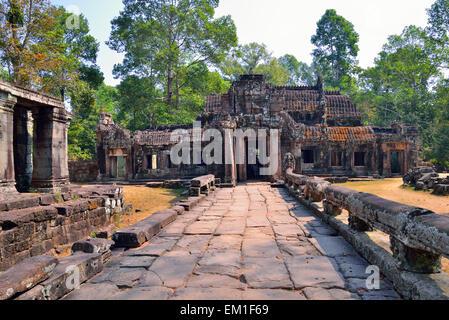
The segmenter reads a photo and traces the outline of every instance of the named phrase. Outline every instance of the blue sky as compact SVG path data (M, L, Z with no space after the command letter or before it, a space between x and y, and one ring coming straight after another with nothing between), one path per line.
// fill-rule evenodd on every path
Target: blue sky
M316 32L316 23L328 8L336 9L338 13L353 23L360 36L360 50L358 58L362 67L371 66L389 35L400 33L405 26L412 24L425 27L427 20L426 9L430 7L435 0L378 0L374 1L358 0L227 0L221 0L220 5L216 12L216 16L231 15L235 22L240 43L258 42L265 43L275 56L281 56L288 53L294 55L300 60L310 64L313 47L310 42L311 36ZM117 15L123 7L122 0L50 0L54 5L62 5L67 8L76 8L88 18L90 26L91 33L101 44L98 60L98 64L105 76L105 82L109 85L116 85L121 81L113 78L112 71L114 64L122 62L123 56L109 49L104 42L109 39L110 29L110 21Z

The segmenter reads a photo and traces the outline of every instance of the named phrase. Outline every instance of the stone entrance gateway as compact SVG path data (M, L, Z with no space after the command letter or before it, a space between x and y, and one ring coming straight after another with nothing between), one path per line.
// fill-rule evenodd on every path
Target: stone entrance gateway
M67 132L71 114L65 110L63 101L57 98L0 81L0 151L0 193L35 192L47 192L62 191L69 186L69 178L67 152Z

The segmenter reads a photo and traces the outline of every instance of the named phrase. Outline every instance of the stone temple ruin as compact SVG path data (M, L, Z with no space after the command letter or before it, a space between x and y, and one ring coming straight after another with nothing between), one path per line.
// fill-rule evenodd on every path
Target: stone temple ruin
M64 103L59 99L22 88L0 81L0 148L3 152L0 156L0 193L10 193L34 191L38 192L59 191L63 190L69 182L69 175L67 163L67 132L71 115L65 110Z
M67 147L67 132L71 114L65 110L64 102L57 98L0 81L0 257L0 273L25 259L43 254L85 238L95 232L99 235L114 224L115 215L121 213L124 206L122 189L115 187L101 187L82 188L78 186L70 185L69 179Z
M275 87L266 83L262 75L245 75L233 84L228 94L208 97L205 111L197 119L203 129L213 128L223 133L225 154L230 151L231 159L224 164L173 165L171 158L171 133L178 129L186 130L194 144L200 142L189 125L162 126L133 134L115 124L109 114L103 112L97 131L98 166L101 180L137 180L190 177L190 196L132 225L115 230L114 221L117 216L129 212L131 208L124 204L123 189L115 186L75 186L68 184L66 127L70 117L58 99L0 82L0 142L5 152L0 159L1 188L0 201L0 300L179 299L290 299L300 300L387 299L449 299L449 276L442 271L442 257L449 257L449 217L425 209L394 202L372 195L333 185L324 178L331 176L393 176L405 173L418 162L418 136L416 128L395 123L389 128L364 127L356 107L346 95L324 91L320 79L315 87ZM239 149L247 149L255 136L244 138L232 136L231 129L278 129L280 135L264 136L258 130L257 151L265 152L263 139L267 139L269 152L278 156L279 167L269 177L261 176L262 163L251 164L245 151L243 164L235 159ZM410 172L408 182L444 183L425 170L415 176ZM379 288L367 288L367 274L373 265L379 277ZM263 182L234 185L252 179L283 180L284 184ZM70 254L56 259L62 245L70 249ZM21 193L17 191L31 191L40 193Z
M294 156L295 173L308 175L327 176L402 176L411 168L415 167L418 161L418 132L416 127L395 123L388 127L362 126L362 117L357 108L350 98L335 91L324 91L321 78L315 86L291 87L277 87L267 83L263 75L242 75L238 81L234 82L227 94L208 96L204 112L197 117L197 121L201 121L203 130L210 128L218 129L226 139L233 139L225 134L225 129L279 129L279 164L288 152ZM174 143L170 141L170 133L177 129L187 129L191 135L192 125L181 125L161 126L142 131L138 131L133 135L113 122L109 114L103 113L97 130L98 140L98 162L101 180L130 180L163 179L197 176L203 174L213 174L224 182L234 185L238 182L254 179L266 179L259 175L260 163L250 165L245 158L245 164L215 165L172 165L170 158L170 150ZM234 136L234 141L228 145L229 151L234 154L238 146L248 150L248 139L245 139L245 145L237 144ZM279 178L282 174L282 169L268 178L272 180Z

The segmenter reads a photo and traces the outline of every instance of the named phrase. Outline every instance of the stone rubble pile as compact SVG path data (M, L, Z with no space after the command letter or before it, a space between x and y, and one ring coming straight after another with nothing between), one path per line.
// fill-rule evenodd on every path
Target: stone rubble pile
M433 194L440 195L449 195L449 177L441 178L437 172L433 168L429 167L417 167L412 169L403 177L404 185L412 186L417 190L433 190Z

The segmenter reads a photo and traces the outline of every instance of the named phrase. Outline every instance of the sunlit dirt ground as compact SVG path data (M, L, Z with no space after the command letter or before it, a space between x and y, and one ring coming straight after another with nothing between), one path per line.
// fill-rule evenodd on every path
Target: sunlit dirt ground
M131 215L122 215L120 223L118 227L120 229L134 224L150 216L157 211L170 208L173 204L181 200L181 194L183 190L172 190L161 188L150 188L143 186L119 186L124 188L125 204L132 204L133 207ZM137 210L141 212L136 212Z
M399 178L394 179L387 179L371 181L354 182L350 182L343 184L337 184L341 186L361 192L371 193L386 199L398 202L431 210L436 213L449 216L449 196L442 196L432 195L431 192L423 191L417 191L410 187L403 187L403 181Z

